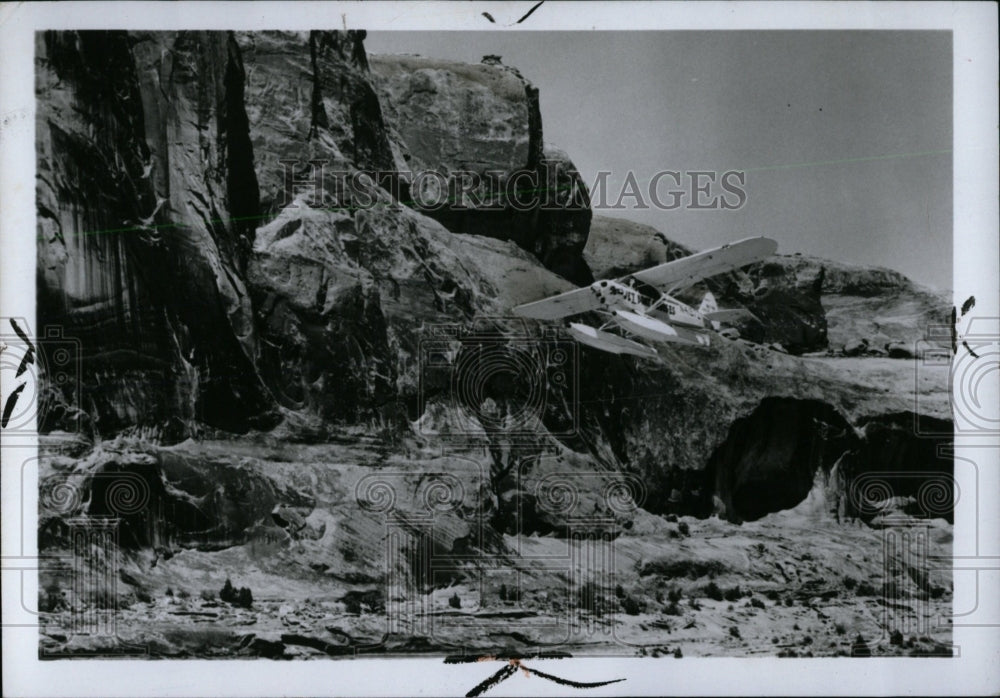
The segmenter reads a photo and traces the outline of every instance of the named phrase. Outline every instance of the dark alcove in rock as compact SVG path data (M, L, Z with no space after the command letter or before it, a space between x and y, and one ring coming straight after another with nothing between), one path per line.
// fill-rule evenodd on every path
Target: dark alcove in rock
M756 520L770 513L794 507L806 497L812 487L817 470L829 471L840 456L857 443L857 437L845 418L831 406L821 401L784 398L767 398L748 416L734 422L725 441L713 453L708 462L707 481L713 483L715 495L724 509L720 514L726 519L736 522Z

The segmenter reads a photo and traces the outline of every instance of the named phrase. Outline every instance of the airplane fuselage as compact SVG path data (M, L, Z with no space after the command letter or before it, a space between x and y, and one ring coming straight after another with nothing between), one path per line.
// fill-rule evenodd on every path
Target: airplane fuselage
M651 341L701 345L708 346L710 342L707 330L713 325L698 311L664 293L654 301L650 301L635 287L612 280L600 280L591 285L592 292L596 295L603 311L611 315L615 323L631 334Z
M606 311L623 310L650 317L669 324L695 329L710 329L711 325L700 312L664 293L656 301L651 303L635 288L613 280L601 280L593 283L591 288Z

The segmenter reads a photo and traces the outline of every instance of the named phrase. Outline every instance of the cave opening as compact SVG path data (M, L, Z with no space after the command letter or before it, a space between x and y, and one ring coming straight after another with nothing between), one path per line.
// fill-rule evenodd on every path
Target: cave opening
M839 458L856 444L857 437L849 423L835 408L821 401L784 398L767 398L749 415L734 422L725 441L718 447L709 459L707 476L721 509L720 516L734 522L753 521L774 512L792 508L804 500L812 488L817 471L828 473Z

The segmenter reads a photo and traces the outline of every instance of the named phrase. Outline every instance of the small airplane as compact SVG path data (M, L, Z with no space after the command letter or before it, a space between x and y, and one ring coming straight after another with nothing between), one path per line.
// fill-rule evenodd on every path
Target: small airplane
M628 354L646 358L659 358L657 349L634 339L702 346L710 345L709 330L720 331L721 324L753 316L745 309L719 309L712 293L707 291L697 311L669 294L692 285L700 280L737 269L773 255L778 247L776 241L763 237L752 237L638 271L616 280L598 280L588 286L515 307L512 312L522 317L543 320L555 320L587 312L597 312L608 320L598 328L575 322L569 323L568 331L576 341L591 347L616 354ZM651 287L658 296L652 296L636 287L636 281Z

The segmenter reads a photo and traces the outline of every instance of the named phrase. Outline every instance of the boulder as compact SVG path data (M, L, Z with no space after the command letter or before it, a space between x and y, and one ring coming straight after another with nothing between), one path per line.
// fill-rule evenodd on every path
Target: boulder
M418 382L419 328L427 323L461 322L476 312L499 312L494 299L501 295L468 253L453 244L452 234L431 219L399 206L347 213L312 208L302 203L282 210L272 222L259 228L247 279L255 297L264 343L259 365L265 380L285 408L308 411L332 422L352 422L379 414L389 419L405 417L404 404L413 398Z
M595 215L592 220L590 231L584 253L584 258L595 278L602 279L617 278L638 270L662 263L672 258L681 249L672 243L656 228L624 219ZM682 254L689 254L688 250L684 247Z
M842 352L844 356L853 357L861 356L867 352L870 344L866 338L852 340L843 345L843 349Z
M886 353L889 358L911 359L916 358L916 354L913 345L903 342L889 342L884 345Z

